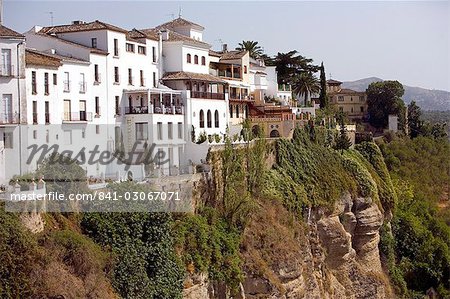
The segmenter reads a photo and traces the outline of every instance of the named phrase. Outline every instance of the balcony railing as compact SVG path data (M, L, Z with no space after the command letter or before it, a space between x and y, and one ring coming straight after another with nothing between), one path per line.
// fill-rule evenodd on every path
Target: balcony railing
M241 79L241 75L239 71L238 72L234 72L232 73L231 71L219 70L218 73L220 77L230 78Z
M191 91L191 97L193 98L212 99L224 100L225 98L225 94L223 93L217 93L198 91Z
M84 81L80 81L79 84L79 93L86 93L86 82Z
M63 91L66 92L70 92L70 81L64 81L63 84L64 84Z
M159 106L155 106L151 105L150 107L148 106L137 106L125 107L125 114L145 114L149 113L162 114L183 114L183 106L165 106L163 105Z
M14 77L15 75L15 70L14 65L8 64L1 64L0 67L0 76L3 77Z
M0 124L18 124L19 122L19 117L17 113L1 113L0 116Z
M79 112L64 112L63 115L63 121L90 121L88 122L92 121L92 114L91 112L81 111Z
M291 86L287 84L278 84L278 91L291 91Z

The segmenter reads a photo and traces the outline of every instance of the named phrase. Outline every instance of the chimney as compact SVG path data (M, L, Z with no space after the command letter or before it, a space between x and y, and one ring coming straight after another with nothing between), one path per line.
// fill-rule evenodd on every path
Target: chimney
M74 20L76 21L72 21L73 26L74 25L78 25L86 23L85 22L81 20Z
M227 52L228 51L227 48L227 44L222 44L222 52Z
M167 41L169 38L169 30L163 29L162 31L161 29L162 39L163 41Z
M3 25L3 0L0 0L0 25Z

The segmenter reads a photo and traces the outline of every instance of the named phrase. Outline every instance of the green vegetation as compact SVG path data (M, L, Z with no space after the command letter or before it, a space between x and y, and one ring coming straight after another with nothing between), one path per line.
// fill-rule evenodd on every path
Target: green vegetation
M369 85L366 91L367 95L368 109L370 116L369 123L377 128L386 128L388 124L388 115L398 115L400 127L404 122L404 118L405 106L402 98L404 91L402 84L397 81L384 81L380 82L374 82Z
M450 294L450 234L448 205L439 206L447 193L450 180L450 171L448 167L450 152L450 146L447 140L420 136L413 139L395 139L387 144L381 144L381 148L394 183L395 192L398 196L398 204L392 220L392 235L388 228L384 227L380 244L380 250L387 262L392 281L397 287L397 291L405 297L410 298L422 298L423 294L431 287L438 291L442 298L448 298Z
M260 46L259 46L257 41L242 41L236 49L237 50L245 50L249 52L250 57L251 57L255 59L260 58L263 54L263 48Z
M325 69L322 61L320 68L320 93L319 97L320 107L322 109L326 109L329 105L329 99L327 93L327 84L326 80Z

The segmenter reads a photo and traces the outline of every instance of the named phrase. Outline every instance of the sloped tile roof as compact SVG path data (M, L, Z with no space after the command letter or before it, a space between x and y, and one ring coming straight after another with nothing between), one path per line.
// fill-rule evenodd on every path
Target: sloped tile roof
M221 53L220 61L221 60L231 60L240 59L244 56L246 55L247 51L243 50L244 51L236 50L232 50L234 51L229 51Z
M40 34L49 38L51 38L59 40L61 42L71 45L87 49L88 50L92 53L94 53L104 55L108 55L110 54L106 51L105 51L95 48L85 46L78 43L72 42L58 37L50 34L47 34L39 32L36 34Z
M41 33L51 34L55 33L56 34L60 33L77 32L81 31L102 30L109 30L123 33L127 33L128 31L119 27L103 22L96 20L95 21L86 23L80 23L64 25L45 27L40 30Z
M183 18L179 17L179 18L173 20L162 24L156 27L158 29L164 28L168 29L172 29L179 27L184 27L189 26L199 30L204 30L204 27L200 25L193 22L187 20Z
M217 83L226 83L225 81L217 77L213 76L209 74L203 74L197 73L185 72L179 71L181 72L171 72L165 73L162 79L163 80L196 80L212 82Z
M7 37L20 38L24 38L24 35L21 34L9 28L2 25L0 25L0 37Z
M158 34L150 31L149 32L145 32L134 28L130 31L127 32L126 39L131 41L140 42L137 40L141 39L146 38L158 41Z
M54 54L41 51L34 49L27 48L26 51L26 55L29 54L34 54L56 59L63 62L69 62L78 63L89 64L90 62L86 60L81 59L67 56L56 53Z
M361 95L365 94L365 92L361 92L349 89L343 88L339 90L334 92L330 92L328 93L332 95L339 94L348 94Z
M342 82L340 81L335 80L331 79L330 79L326 81L328 82L326 83L331 84L342 84Z
M25 56L25 61L27 66L31 65L40 66L58 67L62 65L61 60L61 59L54 57L49 56L37 51L34 51L30 49L26 49Z
M149 28L147 29L141 29L137 31L144 33L145 35L146 33L147 38L158 41L159 39L158 30L154 28Z

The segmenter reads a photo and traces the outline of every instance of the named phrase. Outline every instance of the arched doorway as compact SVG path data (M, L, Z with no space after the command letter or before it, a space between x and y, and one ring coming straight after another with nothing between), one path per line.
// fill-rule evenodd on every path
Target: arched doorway
M270 137L273 138L280 137L280 134L278 130L272 130L270 133Z

